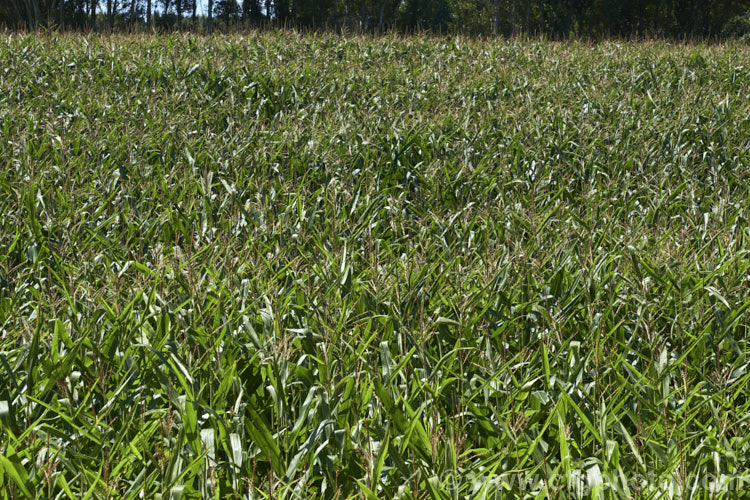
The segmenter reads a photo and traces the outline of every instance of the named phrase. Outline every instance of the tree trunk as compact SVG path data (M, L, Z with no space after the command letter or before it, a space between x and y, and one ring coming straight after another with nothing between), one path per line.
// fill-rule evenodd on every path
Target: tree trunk
M177 17L177 30L181 30L183 0L175 0L176 1Z
M39 4L38 0L26 0L25 7L27 18L28 26L30 30L36 29L38 27L40 18L40 13Z
M57 0L58 2L56 6L57 6L58 14L58 27L62 30L64 26L64 0Z
M21 22L25 22L24 18L25 16L25 10L24 6L21 2L21 0L13 0L13 5L16 12L17 18L19 23ZM20 28L20 24L17 26L15 26Z
M18 19L22 20L24 16L23 8L23 4L19 4L20 0L13 0L12 3Z
M39 4L39 0L34 0L33 2L34 14L34 28L38 28L41 17L41 13Z
M512 32L514 36L517 34L517 20L518 4L518 0L514 0L513 4L512 19Z
M197 0L192 0L192 17L193 25L192 29L195 30L196 23L197 17Z
M130 6L128 18L129 18L129 22L131 25L135 24L135 10L136 0L130 0Z
M379 17L378 32L382 33L384 25L384 13L387 1L388 0L381 0L381 5Z
M115 26L115 12L117 9L117 0L107 0L107 27L108 25L111 32Z
M25 13L25 9L22 0L13 0L12 5L14 6L14 10L16 11L17 18L19 23L23 21L26 22L24 21ZM21 26L16 26L19 27Z
M147 0L146 22L146 23L149 27L151 27L152 21L152 0Z
M53 22L59 21L59 0L54 0L46 7L48 7L45 13L45 20L47 25L49 25ZM57 20L55 17L57 14Z
M532 0L526 0L526 27L525 29L527 36L530 32L530 26L531 12L530 8Z
M208 0L208 11L207 28L207 32L209 35L212 34L213 8L214 0Z
M545 13L544 0L539 0L540 14L540 27L539 31L543 36L545 29Z
M163 10L161 15L162 19L162 23L167 23L169 28L173 27L169 24L169 18L167 17L169 9L171 5L171 0L164 0L163 3Z
M673 1L671 0L667 0L667 17L665 26L666 28L666 35L668 39L671 35L671 28L673 13Z
M96 31L96 14L97 0L91 0L90 5L90 19L92 30Z
M493 27L493 33L496 37L500 32L500 0L495 0L494 18Z

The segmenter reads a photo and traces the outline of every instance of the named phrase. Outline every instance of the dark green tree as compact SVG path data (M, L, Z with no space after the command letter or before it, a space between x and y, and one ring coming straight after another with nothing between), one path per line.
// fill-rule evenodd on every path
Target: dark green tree
M325 26L335 11L335 0L295 0L293 4L293 9L294 23L300 26L313 27Z
M263 13L263 9L261 5L261 0L243 0L242 7L242 17L244 21L256 24L262 21L264 17Z
M427 29L439 33L446 32L448 27L451 22L451 11L450 6L447 0L436 0L432 1L414 0L405 0L401 6L401 27L408 29Z
M225 24L229 24L230 22L238 20L240 18L241 10L237 0L218 0L215 5L215 14L223 20Z

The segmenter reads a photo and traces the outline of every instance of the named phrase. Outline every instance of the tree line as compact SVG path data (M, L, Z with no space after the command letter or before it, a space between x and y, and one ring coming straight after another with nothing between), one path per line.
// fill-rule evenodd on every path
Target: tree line
M211 32L217 28L224 29L280 25L290 27L320 29L345 29L368 32L428 30L437 33L459 33L475 35L544 35L556 38L626 36L638 35L671 37L690 36L706 37L739 36L750 32L750 0L3 0L0 4L0 24L12 28L36 29L40 28L114 30L149 28Z

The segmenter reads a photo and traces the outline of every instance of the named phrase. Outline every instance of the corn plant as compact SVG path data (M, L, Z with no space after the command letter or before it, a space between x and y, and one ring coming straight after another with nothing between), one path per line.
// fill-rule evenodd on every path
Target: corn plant
M417 37L346 37L271 31L219 37L2 34L0 45L0 388L0 495L4 498L365 498L369 499L602 498L736 498L750 481L749 331L750 239L750 55L741 45L503 41Z

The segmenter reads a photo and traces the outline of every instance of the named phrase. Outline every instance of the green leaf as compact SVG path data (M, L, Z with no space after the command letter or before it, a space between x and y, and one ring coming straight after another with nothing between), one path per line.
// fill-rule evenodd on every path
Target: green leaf
M29 475L22 463L20 458L15 452L15 450L11 444L8 444L4 454L0 452L0 466L5 474L19 489L27 498L35 498L35 490L33 485L29 480Z

